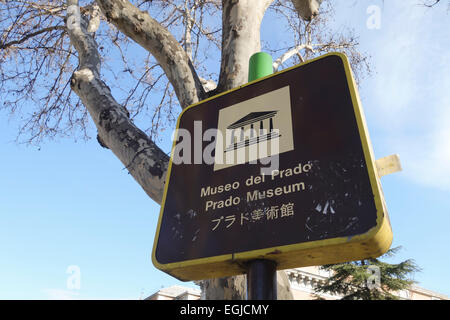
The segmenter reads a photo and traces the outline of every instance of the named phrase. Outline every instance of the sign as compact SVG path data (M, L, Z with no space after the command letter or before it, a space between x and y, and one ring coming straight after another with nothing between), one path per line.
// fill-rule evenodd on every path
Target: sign
M379 256L387 251L392 241L392 233L365 122L348 60L344 54L331 53L208 99L185 109L179 116L153 250L152 259L156 267L182 280L206 279L245 273L245 262L254 259L267 259L275 261L278 269L335 263Z

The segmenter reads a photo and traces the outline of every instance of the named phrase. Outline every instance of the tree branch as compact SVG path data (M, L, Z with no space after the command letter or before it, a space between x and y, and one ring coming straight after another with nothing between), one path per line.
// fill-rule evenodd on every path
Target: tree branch
M277 59L274 61L273 66L274 72L277 72L279 68L282 64L293 56L297 54L300 54L301 50L305 49L307 45L303 44L301 44L289 50L283 54Z
M307 21L311 21L315 16L319 14L319 8L322 1L323 0L291 0L297 12L301 18Z
M423 2L423 4L422 2L423 6L428 7L430 8L434 6L440 2L440 0L433 0L433 2L431 3L427 3Z
M274 0L244 0L238 1L222 0L223 11L222 16L222 48L221 67L217 92L222 92L233 88L248 82L248 66L249 58L255 53L260 51L260 28L263 17L266 10Z
M109 88L100 78L100 58L94 38L87 30L88 24L79 14L78 0L68 0L67 21L67 29L72 43L79 55L79 65L78 70L74 72L70 82L73 90L80 98L88 110L98 130L99 137L104 145L108 147L120 160L126 167L135 179L149 196L159 204L162 199L164 183L169 160L168 156L151 141L146 134L132 123L124 107L117 103L113 97Z
M65 30L65 26L54 26L50 27L47 27L32 33L27 34L21 38L7 43L0 43L0 49L6 49L12 46L19 44L21 44L34 37L43 33L50 32L56 30Z
M147 12L143 12L126 0L97 0L101 10L107 19L115 25L119 30L139 44L151 53L156 59L163 69L174 89L182 109L205 98L206 96L204 89L188 55L171 33L150 16Z

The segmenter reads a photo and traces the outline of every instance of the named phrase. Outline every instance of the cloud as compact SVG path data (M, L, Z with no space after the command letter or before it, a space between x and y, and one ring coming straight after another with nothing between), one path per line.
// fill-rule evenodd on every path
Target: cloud
M444 190L450 190L450 109L442 112L431 127L429 132L420 136L407 137L403 136L401 140L396 142L396 147L403 156L403 165L406 176L411 180L424 185ZM450 101L446 101L446 106L450 106Z
M450 49L448 32L443 19L446 13L438 11L428 11L421 7L404 5L392 10L396 15L384 17L383 32L371 46L374 51L375 65L378 72L369 91L369 113L376 124L373 131L377 133L377 143L384 152L399 153L404 170L403 174L407 179L419 184L440 189L450 190L450 60L448 53Z

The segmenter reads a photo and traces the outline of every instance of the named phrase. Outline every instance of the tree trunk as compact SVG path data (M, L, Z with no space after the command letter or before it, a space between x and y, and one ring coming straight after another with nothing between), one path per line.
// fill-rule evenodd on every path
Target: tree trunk
M126 111L113 97L108 87L100 78L100 58L96 44L87 21L80 17L77 0L67 0L67 27L71 41L80 56L78 70L73 73L71 84L73 90L80 98L88 110L98 130L99 140L118 157L149 196L158 203L161 203L169 157L142 131L133 124ZM175 91L181 107L184 108L205 98L207 95L187 53L169 31L161 25L146 12L142 12L127 0L95 0L104 16L122 32L146 49L154 56L163 69ZM211 94L216 94L234 88L247 82L248 72L248 62L251 55L260 51L260 26L266 10L274 0L222 0L222 50L221 65L218 86ZM206 280L201 283L206 299L246 299L246 277L241 275L227 278ZM311 19L317 12L321 0L291 0L300 16L307 20ZM292 299L287 276L283 271L277 273L278 293L279 299Z

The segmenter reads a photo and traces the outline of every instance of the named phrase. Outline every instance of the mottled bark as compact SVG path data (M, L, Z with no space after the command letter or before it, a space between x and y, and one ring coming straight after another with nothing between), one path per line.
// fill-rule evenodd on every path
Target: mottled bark
M222 46L221 67L219 81L216 91L218 93L228 90L246 83L248 78L248 64L250 56L255 53L260 51L261 47L260 42L260 28L265 12L273 0L260 0L256 1L252 0L222 0ZM319 13L319 7L322 0L291 0L300 17L306 20L310 20Z
M100 59L95 41L91 34L87 31L88 23L82 19L80 25L73 25L68 30L71 40L79 55L79 67L72 77L72 88L81 99L88 110L97 127L100 141L114 152L150 197L157 202L161 202L165 177L169 158L147 136L131 122L125 109L114 100L108 87L100 78ZM126 0L96 0L104 16L122 32L146 49L154 56L165 72L177 95L180 105L184 108L191 104L204 99L207 95L188 55L172 35L146 12L142 12ZM260 25L266 10L273 0L223 0L222 28L222 49L221 66L218 86L208 94L219 93L246 83L248 76L248 62L251 55L260 51ZM245 275L227 278L208 280L201 283L207 299L246 299L246 280ZM291 0L303 19L310 19L316 14L320 0ZM285 272L278 272L277 278L279 299L293 299ZM68 5L78 5L76 0L68 0ZM68 22L74 13L68 10Z
M219 81L217 89L218 93L228 90L248 82L248 66L251 55L260 51L261 47L260 42L260 28L263 17L266 10L274 0L242 0L238 1L232 0L222 0L222 48L221 67Z
M247 289L246 276L237 276L233 277L214 279L199 282L204 295L203 298L207 300L244 300L247 296ZM277 271L277 300L292 300L293 296L287 274L283 271Z
M79 60L78 70L74 72L71 81L71 86L74 92L78 95L89 112L98 130L99 139L116 155L148 195L157 202L161 202L169 157L152 142L145 133L135 126L129 118L126 110L118 103L114 99L109 88L100 78L100 58L95 40L87 30L89 24L77 14L78 6L78 0L68 0L67 28L72 44L78 52Z
M291 0L296 10L301 18L307 21L309 21L314 17L319 14L319 8L322 1L323 0Z
M249 58L255 53L260 51L261 47L260 42L260 27L265 12L273 0L261 0L257 1L251 0L222 0L222 40L221 67L218 85L214 92L215 94L223 92L244 84L248 81ZM241 300L246 299L246 277L243 275L238 276L218 279L212 279L203 281L202 286L206 299L224 299Z
M246 276L235 276L237 277L232 277L213 279L202 281L200 283L204 299L209 300L242 300L246 299Z
M244 84L248 81L248 65L251 55L260 51L260 27L265 12L273 0L262 0L258 1L250 0L222 0L222 48L221 67L219 81L215 93L219 93ZM230 299L237 300L246 299L246 276L236 276L234 277L207 280L202 283L202 290L204 291L206 299ZM291 0L300 16L306 20L310 20L317 15L321 0ZM284 270L277 272L277 283L278 299L284 300L293 298L288 279Z
M162 26L146 12L140 10L126 0L97 0L101 10L109 22L113 23L119 30L139 44L151 53L156 59L161 66L174 89L181 107L184 108L205 98L206 94L200 80L195 71L189 56L179 43L167 29Z

